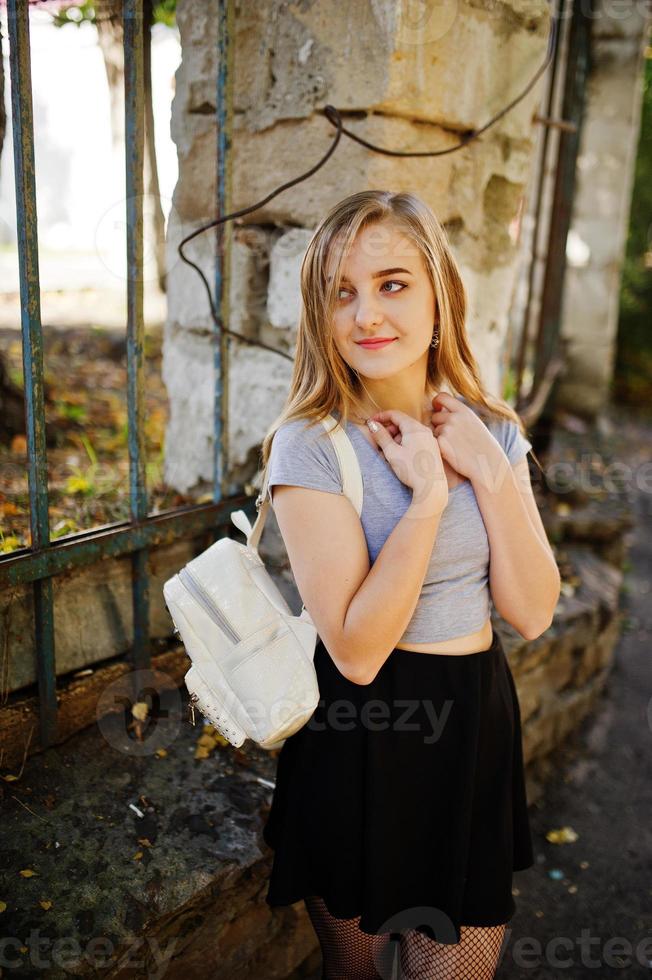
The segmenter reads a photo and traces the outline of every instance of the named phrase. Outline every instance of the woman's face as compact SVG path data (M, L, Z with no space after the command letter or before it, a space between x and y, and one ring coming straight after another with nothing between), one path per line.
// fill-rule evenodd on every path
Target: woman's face
M420 251L411 239L392 221L375 222L361 230L344 262L333 322L335 345L345 361L361 375L370 379L387 378L402 371L423 359L424 376L434 327L436 306L433 289ZM393 342L377 347L363 346L360 341L391 337Z

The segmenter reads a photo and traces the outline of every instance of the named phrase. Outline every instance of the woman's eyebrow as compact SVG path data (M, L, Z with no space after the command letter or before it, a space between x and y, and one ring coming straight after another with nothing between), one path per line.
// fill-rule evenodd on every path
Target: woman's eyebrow
M373 279L379 278L391 274L403 274L414 275L408 269L396 267L379 271L372 274ZM341 282L350 282L345 275L341 277ZM332 276L328 276L328 281L331 281Z

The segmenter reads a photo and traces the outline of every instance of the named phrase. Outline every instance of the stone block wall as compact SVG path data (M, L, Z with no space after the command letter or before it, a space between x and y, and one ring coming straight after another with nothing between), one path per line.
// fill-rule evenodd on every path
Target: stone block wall
M231 201L230 211L249 206L320 160L336 133L321 111L329 102L341 112L345 126L380 146L402 150L450 150L468 128L481 126L520 92L544 58L550 21L546 0L501 3L450 0L426 6L417 18L409 4L380 0L341 5L332 0L312 4L235 3ZM535 132L532 120L542 90L539 80L523 101L468 147L433 158L399 158L373 153L343 136L334 154L316 175L284 192L244 218L234 230L231 259L225 274L231 328L292 355L299 309L299 266L308 238L325 212L346 195L369 187L414 191L426 200L446 227L467 288L469 336L489 390L500 394L508 313L515 276L514 226L529 175ZM179 173L168 233L169 309L164 342L164 378L170 395L170 419L166 436L165 480L181 492L213 477L213 326L200 279L177 255L178 240L214 216L216 204L216 146L217 8L212 4L180 0L177 11L182 50L172 114L172 134L178 147ZM256 474L260 441L284 403L292 368L289 360L231 338L228 370L228 480L231 493ZM188 254L214 283L214 235L210 231L189 245Z

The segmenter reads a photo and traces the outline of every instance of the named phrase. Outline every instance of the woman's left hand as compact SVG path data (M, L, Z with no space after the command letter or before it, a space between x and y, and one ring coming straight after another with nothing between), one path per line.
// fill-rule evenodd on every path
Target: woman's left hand
M433 410L431 418L431 427L438 442L442 458L457 472L468 479L473 481L494 472L494 468L500 464L504 451L483 421L468 405L446 392L440 392L432 397Z

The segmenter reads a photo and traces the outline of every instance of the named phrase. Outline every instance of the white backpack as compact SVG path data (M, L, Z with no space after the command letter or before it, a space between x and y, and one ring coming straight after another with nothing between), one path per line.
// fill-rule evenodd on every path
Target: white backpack
M294 616L259 555L258 547L270 505L266 477L256 502L257 516L253 526L243 510L235 511L230 518L246 538L246 546L225 536L217 541L163 584L164 601L192 664L184 678L190 701L231 744L239 747L248 737L265 749L275 749L307 722L318 704L319 690L313 660L318 633L304 605L299 616ZM336 452L343 481L343 491L361 515L363 492L362 476L352 442L331 414L322 420Z

